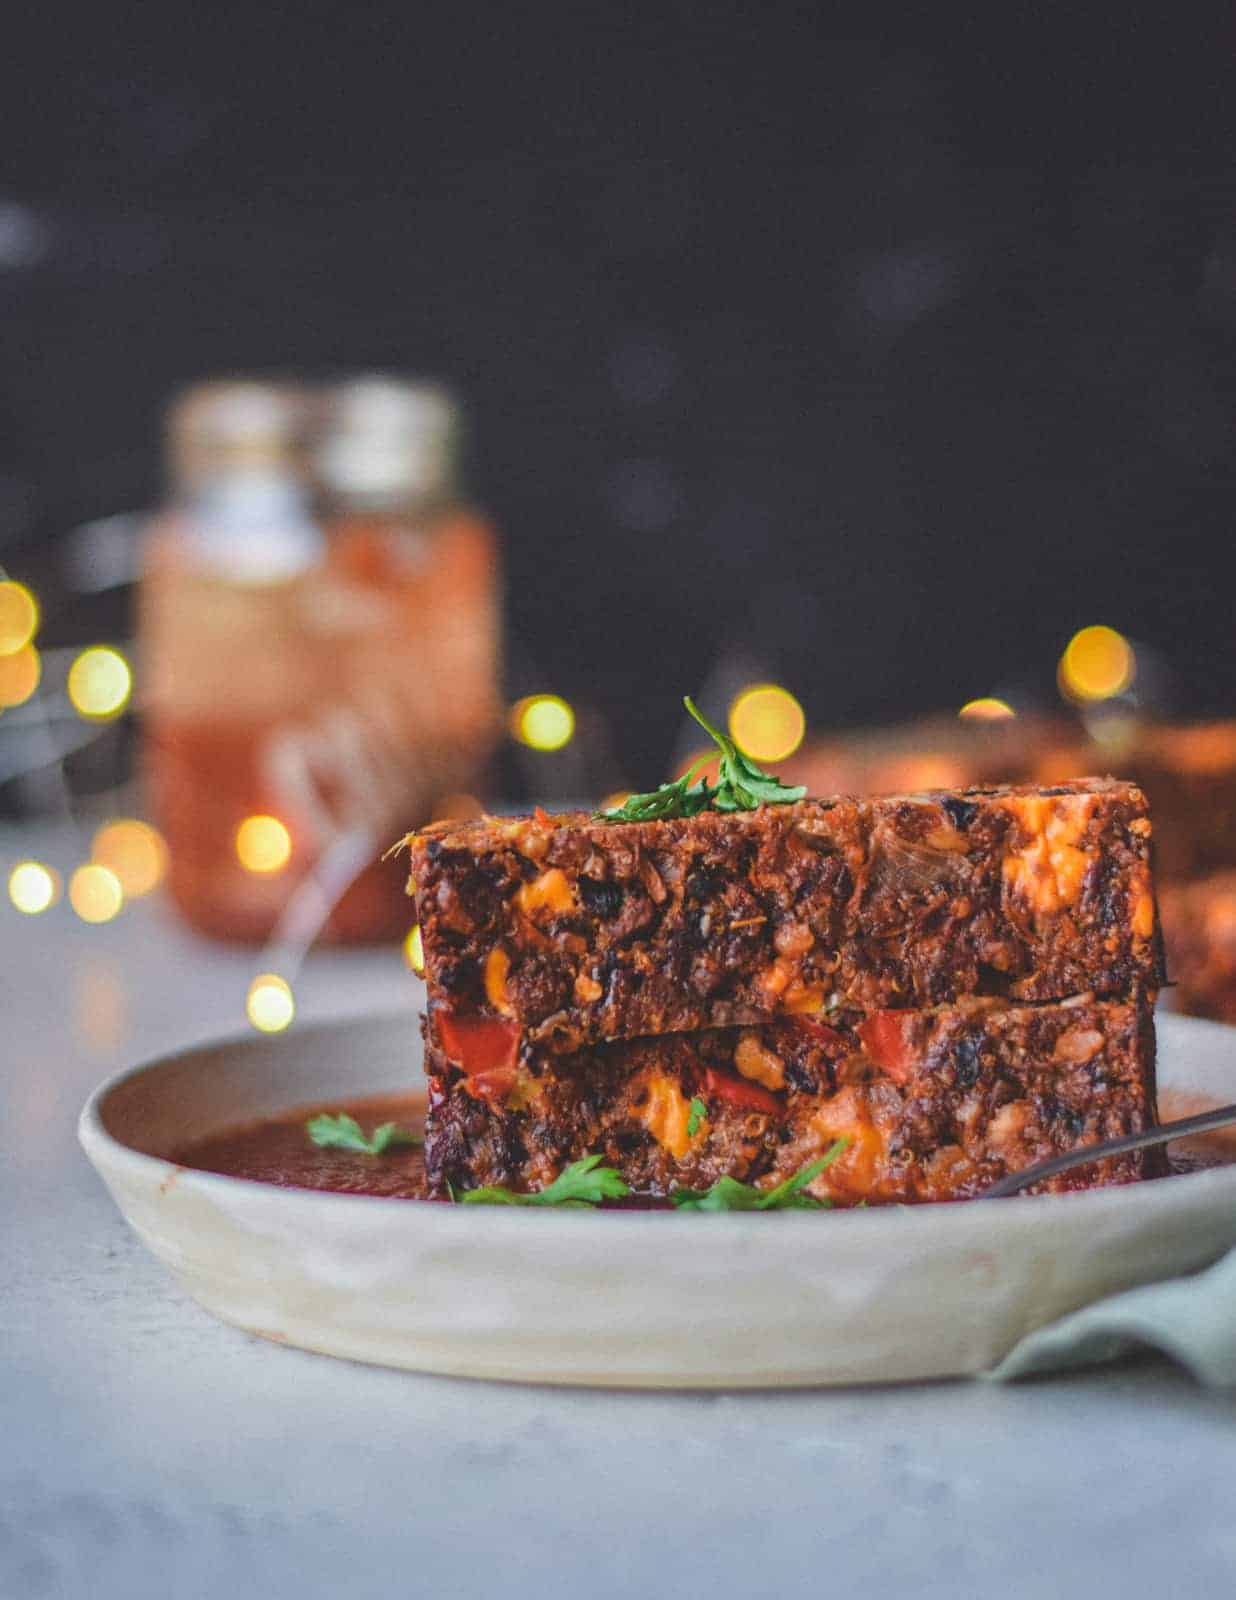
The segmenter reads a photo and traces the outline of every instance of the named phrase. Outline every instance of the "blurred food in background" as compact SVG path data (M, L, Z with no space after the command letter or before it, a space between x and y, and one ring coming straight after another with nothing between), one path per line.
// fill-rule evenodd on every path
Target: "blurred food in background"
M1176 1010L1236 1024L1236 870L1189 882L1166 885L1158 896L1169 960L1169 975L1175 982L1174 998Z
M242 381L200 385L180 398L170 416L171 497L149 531L140 588L138 636L143 675L144 765L152 819L168 841L170 893L190 923L219 938L259 941L269 938L294 888L341 839L371 864L338 901L322 934L329 939L364 940L401 937L408 927L402 868L376 859L387 843L445 799L473 790L500 729L500 588L495 534L463 500L457 472L459 419L454 401L439 387L372 376L316 393L302 386Z

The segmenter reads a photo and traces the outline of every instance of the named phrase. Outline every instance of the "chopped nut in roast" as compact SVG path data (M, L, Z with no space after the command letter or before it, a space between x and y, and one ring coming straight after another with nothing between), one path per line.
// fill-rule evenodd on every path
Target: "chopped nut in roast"
M778 925L773 937L773 944L778 954L792 957L805 955L812 947L816 938L808 925L802 922L788 921Z
M655 866L647 856L641 858L640 865L640 877L650 897L655 904L660 904L664 902L667 896L667 891L664 883Z
M1092 1059L1104 1046L1104 1036L1096 1030L1080 1027L1068 1030L1060 1035L1056 1042L1054 1053L1056 1059L1076 1064L1082 1064Z

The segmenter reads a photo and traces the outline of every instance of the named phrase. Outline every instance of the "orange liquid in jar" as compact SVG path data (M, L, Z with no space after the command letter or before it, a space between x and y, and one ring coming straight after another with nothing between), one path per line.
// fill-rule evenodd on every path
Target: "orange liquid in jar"
M347 942L392 939L403 936L412 920L402 863L377 859L396 836L430 817L436 798L474 787L499 729L500 602L495 539L488 525L471 511L451 509L425 528L405 526L392 516L347 517L329 532L324 561L293 577L269 583L236 583L196 565L171 520L152 536L143 588L141 623L147 692L144 763L152 814L169 843L169 892L189 923L216 937L259 943L270 936L293 889L338 835L362 827L374 836L374 860L338 902L322 936ZM292 854L278 871L247 870L237 854L237 829L252 815L273 815L289 830Z

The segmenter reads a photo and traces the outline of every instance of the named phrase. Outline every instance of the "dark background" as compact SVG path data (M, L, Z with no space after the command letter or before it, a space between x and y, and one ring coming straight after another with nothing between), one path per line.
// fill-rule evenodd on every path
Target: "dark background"
M664 760L678 721L676 699L734 651L795 689L821 726L900 717L1025 680L1044 681L1074 627L1106 620L1163 658L1171 708L1188 714L1236 710L1230 547L1236 500L1236 250L1232 33L1225 8L1165 18L979 15L945 32L936 10L882 29L815 5L492 7L174 4L44 11L7 39L0 201L0 557L24 577L75 522L151 503L160 490L159 410L180 383L226 370L391 368L436 373L460 387L473 419L473 485L507 535L511 630L545 687L602 707L636 773ZM49 605L48 641L100 627Z

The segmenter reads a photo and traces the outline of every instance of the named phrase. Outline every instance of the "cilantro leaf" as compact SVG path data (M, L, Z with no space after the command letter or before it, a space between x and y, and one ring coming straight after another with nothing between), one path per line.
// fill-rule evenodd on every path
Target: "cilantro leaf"
M521 1193L499 1186L489 1186L462 1192L456 1197L464 1204L492 1204L522 1206L548 1206L571 1207L594 1206L604 1199L623 1198L630 1193L629 1187L614 1168L600 1166L603 1156L594 1153L571 1164L549 1185L539 1192Z
M678 1210L693 1211L748 1211L758 1209L763 1192L732 1177L725 1176L719 1179L706 1191L695 1191L687 1189L675 1190L670 1197L673 1204Z
M762 804L787 804L803 799L806 793L805 786L788 786L758 766L729 737L710 724L687 695L683 702L690 715L707 731L719 750L718 783L713 789L706 779L694 782L696 773L715 758L711 753L696 760L683 776L652 791L630 796L623 805L595 813L598 818L611 821L638 822L693 816L710 807L722 812L757 809Z
M687 1134L689 1138L694 1138L702 1121L707 1117L707 1107L705 1102L698 1097L691 1100L687 1128Z
M390 1121L377 1126L367 1138L356 1119L345 1113L336 1115L324 1113L309 1119L305 1126L310 1140L319 1147L347 1150L377 1156L393 1148L422 1145L423 1137Z
M759 805L791 803L803 799L806 793L805 786L788 786L758 766L726 735L709 723L689 697L684 697L684 704L691 715L711 736L721 752L717 786L711 799L715 809L725 812L756 809Z
M845 1150L849 1141L842 1137L834 1142L826 1153L771 1190L762 1190L730 1177L721 1177L707 1191L677 1190L669 1197L676 1208L691 1211L760 1211L794 1209L830 1209L831 1201L818 1200L802 1191Z
M678 780L664 784L654 791L632 795L622 805L596 813L597 817L607 820L628 822L662 820L695 815L708 808L712 793L706 779L694 784L695 773L713 758L709 755L700 758Z

